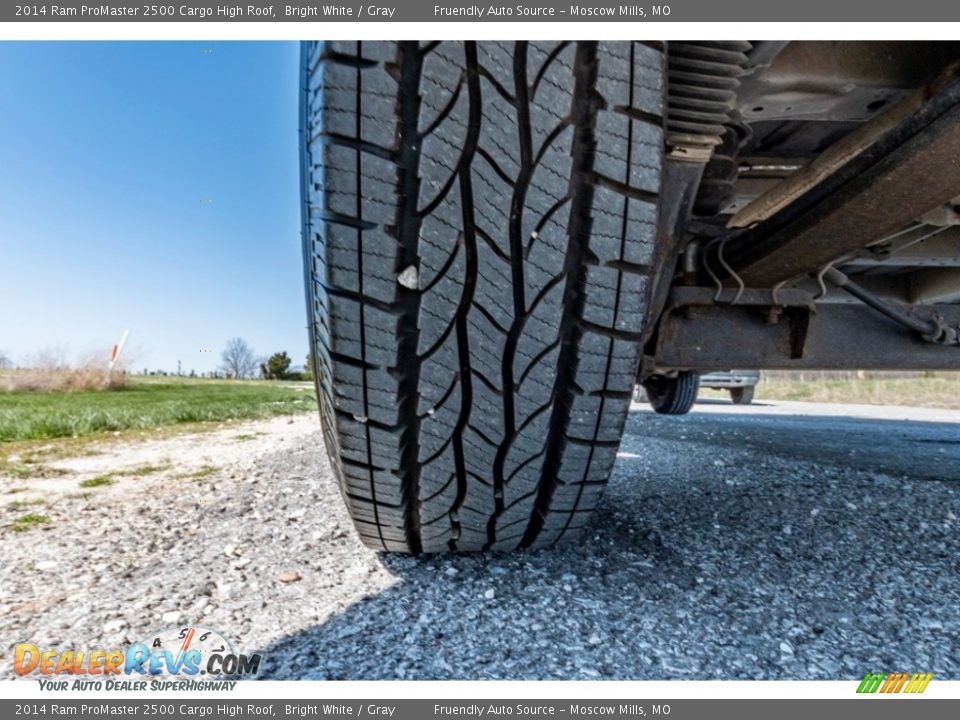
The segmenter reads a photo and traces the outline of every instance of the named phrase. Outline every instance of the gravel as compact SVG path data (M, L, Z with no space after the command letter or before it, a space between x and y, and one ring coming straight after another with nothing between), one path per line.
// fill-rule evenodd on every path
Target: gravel
M25 641L61 649L91 649L131 643L172 624L191 623L219 629L243 652L265 651L268 677L324 679L859 679L866 671L927 671L942 679L960 676L960 417L949 411L783 403L737 407L709 400L684 417L661 417L635 405L601 512L583 543L530 553L421 557L379 555L360 546L346 517L312 416L236 424L215 433L115 445L102 461L115 465L148 457L173 457L172 468L146 477L125 479L82 496L66 490L79 479L104 470L89 457L59 463L66 475L29 481L30 493L44 492L51 523L18 534L4 530L0 588L0 672L10 676L13 645ZM216 470L184 476L211 463ZM4 523L17 515L4 507Z

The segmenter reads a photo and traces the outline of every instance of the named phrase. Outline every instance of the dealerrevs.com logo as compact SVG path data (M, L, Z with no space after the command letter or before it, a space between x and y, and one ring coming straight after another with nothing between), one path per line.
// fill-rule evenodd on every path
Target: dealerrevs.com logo
M165 629L125 648L61 651L41 648L31 643L19 643L14 650L14 672L20 676L38 676L42 689L60 690L69 689L142 690L147 689L230 689L239 678L255 676L261 669L263 656L258 653L248 655L235 652L227 639L219 631L197 626ZM55 681L50 676L73 676L72 681L65 680ZM117 679L121 674L132 679Z

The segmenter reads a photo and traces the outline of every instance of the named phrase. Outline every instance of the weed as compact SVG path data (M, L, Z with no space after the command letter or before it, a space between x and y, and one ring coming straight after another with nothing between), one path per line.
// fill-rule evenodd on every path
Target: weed
M34 513L28 513L17 518L11 523L10 528L13 532L23 532L40 525L47 524L50 522L50 518L45 515Z
M80 482L79 486L83 488L92 488L105 486L113 484L115 481L111 475L101 475Z
M170 469L171 465L169 461L163 464L159 465L144 464L123 473L135 477L141 477L164 471Z
M33 506L45 505L45 501L42 497L29 500L19 500L8 503L7 507L13 510L21 510Z
M209 476L216 472L217 468L210 465L205 465L193 472L179 474L175 476L175 479L189 479L198 480Z

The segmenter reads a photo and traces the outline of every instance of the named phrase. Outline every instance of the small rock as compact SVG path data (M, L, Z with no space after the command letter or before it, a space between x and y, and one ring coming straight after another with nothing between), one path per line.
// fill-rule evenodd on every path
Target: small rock
M448 576L453 576L457 575L459 571L456 567L450 566L445 569L444 573Z
M572 590L572 586L568 584L564 584L562 587L565 592L571 592Z
M162 614L161 618L163 622L173 625L180 623L183 617L182 613L178 609L173 611L169 611Z
M598 645L602 643L602 640L599 635L595 633L590 636L588 640L589 644L594 645Z
M411 265L404 270L398 277L398 283L407 288L412 289L418 289L419 285L419 281L417 268L415 266Z
M126 621L121 618L117 618L109 621L104 625L104 633L112 635L118 633L127 627Z
M290 583L297 582L301 579L301 575L296 571L284 571L278 576L278 580L283 583Z
M794 654L794 649L792 645L788 642L784 640L780 642L779 647L780 650L783 654L792 655Z
M484 593L484 598L489 600L494 598L496 594L495 590L492 588L488 588Z
M58 565L58 562L54 560L47 560L36 563L35 568L40 571L46 571L55 569Z

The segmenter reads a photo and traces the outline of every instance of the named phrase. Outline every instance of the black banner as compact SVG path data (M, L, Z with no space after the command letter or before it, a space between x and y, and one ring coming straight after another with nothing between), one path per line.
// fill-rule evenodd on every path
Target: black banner
M960 701L911 698L877 697L834 700L650 700L634 699L612 700L399 700L243 700L227 698L212 700L173 699L159 696L150 699L128 700L120 699L0 700L0 716L7 718L66 716L76 718L123 717L204 718L309 718L365 720L495 720L504 718L534 720L570 719L577 720L640 720L646 718L677 720L770 720L807 720L826 717L868 717L872 720L899 720L907 715L912 720L932 720L958 716Z
M132 0L123 1L111 0L85 2L67 1L58 3L4 4L0 9L0 21L45 22L416 22L743 22L947 22L960 20L960 3L947 3L931 0L918 0L908 3L879 0L870 3L812 0L802 3L777 3L764 0L679 0L652 3L605 0L525 0L502 3L452 3L447 0L405 0L401 2L308 2L279 3L260 1L241 3L138 4Z

